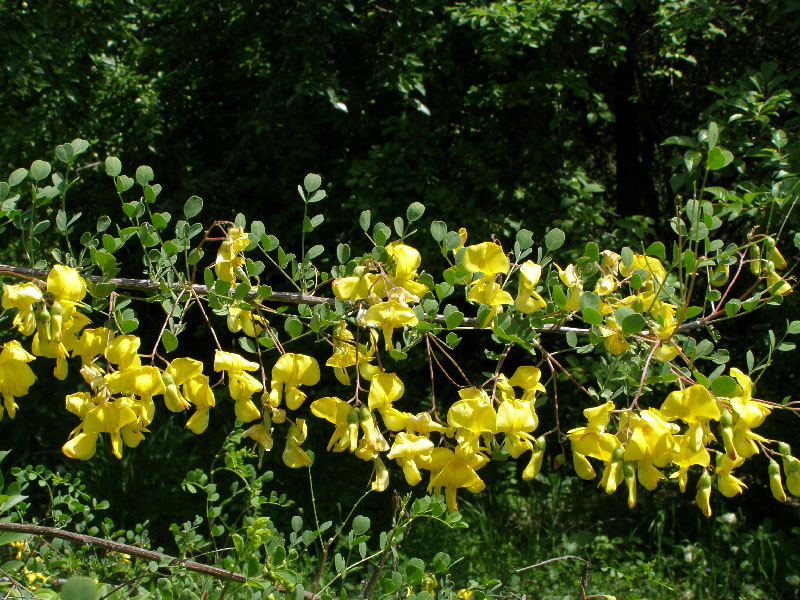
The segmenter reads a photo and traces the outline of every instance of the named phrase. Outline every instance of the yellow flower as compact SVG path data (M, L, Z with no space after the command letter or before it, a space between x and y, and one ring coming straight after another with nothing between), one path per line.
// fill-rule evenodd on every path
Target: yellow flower
M573 461L578 475L583 478L590 479L594 477L595 473L590 463L586 460L586 456L598 459L606 463L610 463L615 451L620 445L619 438L605 431L609 421L611 412L614 408L614 403L609 401L602 405L585 409L583 412L588 421L587 426L572 429L566 433L572 445L573 453Z
M74 345L71 350L72 357L80 355L82 366L89 364L93 361L94 357L104 354L106 349L115 336L112 331L104 327L85 329L82 333L80 339Z
M227 230L226 238L221 244L214 267L218 278L225 281L232 282L236 282L236 269L241 268L245 263L245 259L238 254L249 246L249 240L246 233L240 227L232 227Z
M5 409L12 420L15 416L18 406L15 401L15 397L23 396L27 394L31 385L35 382L36 378L27 363L33 361L35 357L23 349L19 341L13 340L3 344L3 349L0 353L0 392L3 397ZM0 406L0 420L3 415L3 406Z
M397 400L403 396L405 389L403 383L397 375L392 373L381 372L373 376L370 385L368 396L368 407L370 411L384 409L392 406L393 402Z
M287 353L278 359L272 370L271 379L271 389L269 397L270 405L275 408L279 406L285 391L287 409L297 410L305 400L306 394L298 389L300 385L315 385L320 380L320 372L318 363L313 357L301 354Z
M297 418L295 423L290 425L282 458L284 463L291 468L298 468L311 465L311 459L300 446L305 440L307 436L307 426L305 420Z
M456 452L463 456L470 456L478 452L480 436L484 434L494 434L496 430L497 413L491 405L486 392L473 387L459 390L460 399L451 405L447 415L447 422L449 426L456 429L456 439L458 443Z
M31 335L36 327L36 320L33 309L33 305L42 301L43 295L39 287L32 283L20 283L22 284L7 285L3 285L2 306L3 309L17 308L17 313L13 320L12 326L17 327L18 331L24 335Z
M374 491L382 492L387 489L389 482L389 472L380 457L376 457L373 459L374 465L374 478L371 483L371 489Z
M137 417L134 411L127 405L119 401L111 403L101 403L87 412L82 425L82 432L74 437L61 448L64 454L73 459L87 460L93 456L95 452L97 439L100 433L108 433L111 441L112 451L117 458L121 458L123 441L122 436L122 430L125 426L137 423Z
M113 339L105 349L104 355L108 361L117 365L122 370L139 367L141 362L137 352L141 344L141 340L136 336L132 335L122 335Z
M654 283L658 286L662 286L666 278L666 272L662 264L657 258L635 254L631 265L627 267L622 263L619 264L619 271L623 277L627 277L635 271L640 269L646 271L648 275L644 281L645 287L652 287Z
M49 358L56 359L56 366L54 367L53 374L56 379L64 380L68 374L67 351L62 342L54 340L50 340L46 342L41 341L39 333L34 334L31 346L31 350L34 355Z
M620 283L615 279L613 275L609 274L603 276L596 282L594 290L598 296L605 296L616 290Z
M698 482L697 487L696 500L698 507L707 518L711 516L710 498L711 488L711 480L708 472L704 470Z
M637 414L631 415L629 427L631 432L626 444L623 460L635 463L639 481L646 489L651 490L655 489L659 480L667 478L657 469L667 466L671 462L676 444L672 436L679 432L679 426L671 424L664 420L659 412L654 409L646 409ZM623 418L618 427L621 433L628 422Z
M477 493L485 489L485 484L475 472L489 461L484 455L480 454L465 456L458 454L447 448L439 447L432 450L427 456L420 459L420 466L431 472L431 479L427 490L437 495L441 494L441 488L445 488L445 496L448 508L451 512L457 510L457 501L456 497L458 488L465 488L473 493Z
M392 338L394 328L417 325L418 319L412 310L407 306L399 301L391 298L390 300L374 305L368 309L364 315L363 320L364 324L368 327L381 328L383 333L386 351L391 351L393 347Z
M614 355L619 355L631 349L630 345L621 332L621 328L617 322L615 317L610 316L606 318L605 325L600 327L600 331L604 337L604 345L607 350Z
M75 270L69 267L62 265L55 265L51 270L47 278L47 291L58 298L73 303L81 301L86 294L87 291L85 282Z
M194 433L197 434L203 433L208 427L210 408L215 405L215 397L209 385L209 378L205 375L199 375L189 379L183 384L182 389L184 398L193 404L196 408L194 413L187 422L186 427Z
M710 456L708 451L702 443L698 446L696 436L692 434L690 429L688 433L672 436L677 445L671 462L680 469L670 475L670 479L678 478L681 492L685 491L688 478L688 469L692 466L696 465L706 467L710 464Z
M672 336L677 323L675 318L676 310L676 306L657 300L653 304L650 310L651 315L656 319L657 323L655 331L661 339L666 339Z
M745 460L742 457L732 461L728 456L722 454L718 454L716 460L717 467L716 472L716 480L719 491L726 497L732 497L742 492L747 486L740 480L732 475L732 470L737 467L741 466Z
M180 412L190 407L189 401L182 394L179 388L189 380L201 375L203 366L201 362L195 359L185 357L174 359L166 369L162 372L162 379L166 388L164 394L166 407L173 412Z
M486 327L498 312L502 312L502 306L514 303L513 297L499 286L494 280L494 275L487 275L470 284L470 289L467 296L468 300L489 306L492 309L481 324L481 326Z
M336 377L343 385L350 385L350 379L346 368L358 364L360 378L370 381L374 375L379 372L379 368L369 363L374 359L376 334L370 329L370 347L360 344L357 349L353 339L353 334L347 329L345 321L340 321L332 336L334 351L333 355L326 361L326 366L332 367Z
M489 242L485 242L480 244L468 246L465 249L462 263L466 270L472 273L481 272L486 277L493 278L494 275L507 273L509 267L508 260L501 247L495 243Z
M427 456L433 450L434 445L428 438L405 432L401 432L396 435L391 449L387 455L388 459L396 459L397 463L402 467L405 478L409 485L415 485L421 481L421 476L417 462L422 458Z
M257 337L268 323L268 322L258 315L253 315L252 310L240 309L234 306L229 306L226 320L226 324L229 330L234 333L241 331L246 335L252 337Z
M352 302L369 298L377 293L373 290L377 281L377 275L366 272L365 267L357 267L354 275L349 277L333 279L332 288L334 294L338 299Z
M546 307L546 302L535 290L541 275L541 266L529 260L524 263L520 266L518 286L518 293L515 303L516 308L525 314L531 314L538 310Z
M324 397L313 401L310 406L312 414L335 424L334 432L329 441L327 447L329 451L333 448L333 452L341 452L345 450L355 452L357 446L358 426L358 413L350 404L336 397Z

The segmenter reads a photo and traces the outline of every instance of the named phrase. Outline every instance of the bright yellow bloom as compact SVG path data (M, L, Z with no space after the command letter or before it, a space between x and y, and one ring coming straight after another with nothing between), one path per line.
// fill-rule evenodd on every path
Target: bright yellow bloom
M387 455L388 459L396 459L397 463L402 467L405 478L409 485L415 485L421 481L421 476L417 462L424 457L427 457L433 449L434 445L428 438L410 433L405 432L401 432L396 435L391 449Z
M702 444L702 440L698 446L697 439L690 428L688 433L672 436L677 445L671 462L680 469L670 475L670 479L678 478L681 492L685 491L688 478L688 469L692 466L696 465L706 467L710 464L710 455L707 449ZM698 427L695 431L700 431Z
M381 372L373 376L370 385L368 397L368 407L370 411L384 409L392 406L393 402L397 400L403 396L405 389L403 383L397 375L392 373Z
M137 352L141 344L141 340L137 336L131 335L122 335L113 339L105 349L104 355L108 361L117 365L120 370L124 370L132 368L137 368L142 364Z
M334 432L329 441L327 447L329 451L333 448L333 452L341 452L347 450L354 453L357 447L358 427L358 412L348 403L336 397L324 397L313 401L310 406L312 414L335 424Z
M36 327L36 320L33 309L33 305L42 301L43 297L41 289L36 285L32 283L20 283L22 284L7 285L3 285L2 306L3 309L17 308L17 313L13 320L12 326L17 327L18 331L24 335L31 335Z
M336 378L344 385L350 385L350 379L345 368L359 364L359 377L369 381L374 375L380 371L379 367L370 364L374 358L375 348L375 339L377 335L370 329L370 347L360 343L357 350L354 341L353 334L347 329L345 321L341 321L336 327L332 337L334 349L333 355L326 362L326 366L333 367Z
M301 354L287 353L278 359L272 370L271 377L271 389L269 397L270 405L275 408L279 406L285 392L287 409L297 410L305 400L306 394L298 389L300 385L315 385L320 380L320 372L318 363L313 357Z
M249 240L246 233L240 227L232 227L227 230L226 239L221 243L214 266L216 274L219 279L230 282L236 282L236 269L241 268L245 263L245 259L238 254L249 246Z
M629 428L631 432L626 444L623 460L635 463L639 481L645 488L652 491L656 487L659 480L667 478L657 469L667 466L671 462L676 445L673 436L679 432L679 427L666 422L657 409L646 409L637 414L631 415ZM624 417L619 426L620 433L624 431L627 422Z
M631 349L630 345L621 332L621 328L617 322L615 317L610 316L606 318L605 325L600 327L600 331L604 337L604 345L607 350L614 355L619 355Z
M698 482L697 487L696 500L698 507L707 518L711 516L710 498L711 488L711 480L708 472L704 470Z
M332 283L332 290L337 299L353 302L371 297L377 298L374 288L378 279L376 275L371 273L366 272L365 267L357 267L354 276L334 279Z
M619 285L619 283L612 274L602 276L596 283L594 290L598 296L605 296L616 290Z
M485 484L475 472L488 462L488 458L480 453L469 456L460 455L447 448L434 448L426 457L421 457L419 466L431 472L431 479L427 490L437 495L441 494L441 488L445 488L445 496L448 508L451 512L457 510L457 501L456 496L458 488L465 488L473 493L477 493L485 489Z
M51 270L47 278L47 291L58 298L70 302L80 302L85 296L87 291L85 282L75 270L70 267L62 265L55 265Z
M509 268L508 259L500 246L491 242L485 242L480 244L468 246L466 247L462 262L463 266L471 273L481 272L486 277L492 277L497 274L506 274Z
M100 433L108 433L111 441L112 451L117 458L121 458L123 442L122 437L122 428L137 423L137 417L134 411L124 403L119 401L110 403L103 402L88 411L81 426L82 432L75 436L62 447L63 453L72 459L87 460L94 455L96 448L96 442Z
M525 314L532 314L538 310L546 307L546 302L535 290L541 275L541 266L529 260L522 264L519 271L518 292L515 302L516 309Z
M494 275L487 275L470 284L470 289L467 296L468 300L489 306L492 309L481 324L482 328L488 326L497 313L503 310L502 306L514 303L514 300L511 294L502 289L499 284L495 282Z
M52 339L46 342L41 341L38 331L34 336L32 341L31 348L32 354L48 358L56 359L56 366L54 367L53 374L56 379L64 380L68 374L67 351L63 343Z
M252 337L256 337L263 331L264 327L268 322L258 315L254 315L251 310L241 309L234 306L229 306L226 320L226 324L229 330L234 333L241 331L246 335Z
M197 434L203 433L208 427L210 408L215 405L215 398L212 390L209 385L209 378L205 375L199 375L189 379L183 384L182 389L184 398L193 404L196 408L194 413L187 422L186 427L194 433Z
M376 457L373 459L374 465L374 477L371 482L371 489L374 491L382 492L387 489L389 482L389 472L380 457Z
M33 361L35 357L23 349L19 341L13 340L3 344L3 349L0 353L0 392L3 397L5 409L12 420L15 416L18 406L15 401L15 397L23 396L27 394L31 385L35 382L36 378L27 363ZM3 415L3 406L0 406L0 420Z
M578 476L589 480L595 476L594 470L585 458L592 457L607 463L611 462L614 452L620 445L619 439L612 434L605 431L610 419L610 414L614 407L614 403L609 401L602 405L585 409L583 412L588 421L587 426L572 429L566 433L572 445L573 453L573 460Z
M369 308L364 315L363 320L364 324L368 327L381 328L383 333L386 351L391 351L393 347L392 338L394 328L417 325L418 320L412 309L399 301L394 299L389 300L375 305Z
M671 337L677 324L676 319L676 306L657 300L653 304L650 313L657 321L657 325L655 331L662 340Z
M82 333L80 339L74 345L71 350L72 356L80 356L82 365L90 364L96 356L102 355L115 336L112 331L104 327L85 329Z
M175 358L162 373L162 379L166 388L164 394L166 407L173 412L180 412L188 408L191 404L186 399L181 392L180 387L191 379L202 375L203 362L187 357Z
M641 269L646 271L648 275L644 282L646 287L652 287L654 282L658 286L662 285L666 278L666 272L662 264L657 258L635 254L631 264L628 268L622 263L619 264L619 271L623 277L627 277L635 271Z
M743 457L732 461L728 456L722 454L718 454L716 460L717 467L715 476L719 490L725 497L732 497L742 492L747 486L740 480L732 475L732 470L742 465L744 461Z

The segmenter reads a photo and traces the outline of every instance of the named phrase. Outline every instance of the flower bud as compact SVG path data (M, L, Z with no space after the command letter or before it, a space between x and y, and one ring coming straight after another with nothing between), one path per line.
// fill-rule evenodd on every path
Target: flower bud
M768 469L768 473L770 482L770 488L773 495L778 502L786 503L786 494L782 482L780 472L780 468L777 462L770 458Z

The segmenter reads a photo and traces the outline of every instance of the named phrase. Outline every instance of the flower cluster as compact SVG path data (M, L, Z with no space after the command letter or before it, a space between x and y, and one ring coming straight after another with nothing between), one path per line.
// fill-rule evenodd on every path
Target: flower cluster
M752 398L752 380L737 368L732 368L729 375L736 383L734 392L728 397L715 396L704 386L696 384L670 393L660 408L618 411L616 420L611 418L615 403L611 402L584 410L588 425L570 430L567 435L572 445L572 456L576 474L585 479L594 479L596 474L589 457L603 463L603 472L599 485L610 495L624 482L627 486L629 507L634 507L637 499L637 480L646 490L654 490L660 481L666 479L665 470L671 471L668 478L678 480L681 491L685 491L690 467L701 467L697 487L696 502L707 517L711 515L710 496L713 481L724 496L731 497L742 492L746 485L733 474L733 470L742 466L746 459L758 454L768 440L751 430L761 425L772 410L766 403ZM788 445L779 443L778 454L782 454L791 494L800 495L800 477L797 460L791 456ZM786 502L777 462L770 458L769 470L773 495L782 502Z

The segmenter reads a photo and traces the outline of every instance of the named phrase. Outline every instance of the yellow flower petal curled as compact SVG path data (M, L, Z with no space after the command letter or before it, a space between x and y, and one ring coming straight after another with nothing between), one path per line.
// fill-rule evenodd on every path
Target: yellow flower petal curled
M491 242L484 242L484 243L468 246L465 249L462 264L470 273L481 272L485 276L490 277L496 274L504 274L508 272L509 266L508 259L500 246Z
M380 457L376 457L373 459L374 465L374 477L371 482L371 489L374 491L382 492L386 490L389 484L389 472Z

